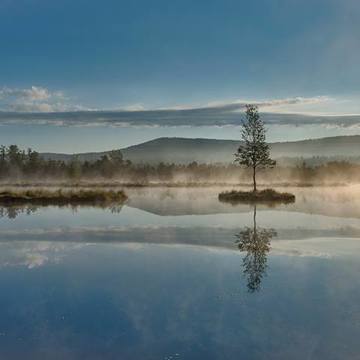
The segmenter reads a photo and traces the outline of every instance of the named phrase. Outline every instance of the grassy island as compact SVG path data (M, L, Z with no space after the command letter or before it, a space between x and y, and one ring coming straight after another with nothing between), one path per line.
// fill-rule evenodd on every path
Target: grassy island
M233 203L234 204L244 202L244 203L269 202L290 203L295 202L295 195L289 193L283 192L278 192L272 189L266 189L259 191L237 191L233 190L233 191L224 192L220 193L218 197L220 201L225 202Z
M13 205L22 205L26 204L39 205L96 205L117 204L121 204L126 201L127 197L125 193L122 190L116 191L104 189L93 189L89 190L83 189L61 190L63 189L56 190L34 189L16 189L14 190L4 190L0 191L0 205L6 206Z

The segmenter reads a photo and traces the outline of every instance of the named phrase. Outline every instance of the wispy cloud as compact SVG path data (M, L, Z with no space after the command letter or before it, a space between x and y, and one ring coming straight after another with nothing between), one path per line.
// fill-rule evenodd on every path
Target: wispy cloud
M325 96L309 97L298 97L279 99L273 99L261 101L251 100L215 101L202 106L177 106L169 108L147 109L142 104L137 104L118 110L104 111L86 110L80 106L71 105L70 101L62 92L49 90L41 87L33 86L27 89L16 89L4 88L0 89L0 125L13 124L21 124L88 127L101 126L124 127L145 127L212 126L237 126L241 124L245 105L250 103L258 105L264 120L268 125L318 125L342 127L351 127L360 126L360 115L336 116L309 115L298 113L297 108L328 103L335 100Z
M221 108L230 106L234 106L234 110L241 110L248 104L253 104L257 105L260 109L264 110L265 109L270 110L277 111L279 107L289 106L294 105L308 105L325 103L334 99L327 96L317 96L313 97L297 97L278 99L263 100L261 101L251 99L245 100L246 99L230 101L217 101L208 103L205 108ZM194 107L189 107L190 109ZM199 107L200 109L204 107Z

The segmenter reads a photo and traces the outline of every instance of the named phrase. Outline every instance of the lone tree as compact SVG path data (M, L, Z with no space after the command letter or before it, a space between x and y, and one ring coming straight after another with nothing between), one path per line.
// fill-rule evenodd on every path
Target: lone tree
M252 168L253 172L253 191L257 192L256 181L256 176L257 170L268 167L271 168L275 166L276 162L270 158L270 150L269 146L266 142L266 131L264 124L259 115L257 106L253 105L246 105L246 119L242 124L241 136L242 142L235 154L235 162L239 163L239 164L248 168Z

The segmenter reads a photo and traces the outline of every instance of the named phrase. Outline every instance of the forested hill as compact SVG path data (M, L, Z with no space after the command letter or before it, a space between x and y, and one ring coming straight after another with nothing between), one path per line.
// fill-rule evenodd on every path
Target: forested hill
M202 163L230 163L233 159L233 155L239 145L239 141L233 140L199 139L177 138L160 138L122 149L121 150L125 159L137 163L146 163L155 164L160 162L171 163L181 163L186 164L195 161ZM360 158L360 135L353 136L340 136L317 139L288 142L282 142L270 143L272 156L276 159L283 158L310 158L315 157L342 158ZM92 161L100 158L107 152L95 152L70 155L66 154L48 153L41 154L44 158L69 161L74 155L81 161Z

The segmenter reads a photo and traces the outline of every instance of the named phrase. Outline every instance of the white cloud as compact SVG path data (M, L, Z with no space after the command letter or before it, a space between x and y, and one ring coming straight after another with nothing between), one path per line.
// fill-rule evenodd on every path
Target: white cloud
M12 88L5 87L0 90L0 98L3 99L9 98L20 99L28 101L34 101L45 100L51 97L51 93L45 88L33 86L29 87L31 88L24 89Z
M23 90L23 96L27 98L32 101L46 100L49 99L52 95L47 89L40 87L33 86L29 89L27 89Z
M26 112L56 112L76 110L80 109L85 110L79 106L75 106L69 103L69 99L64 96L63 92L59 91L52 91L44 87L32 86L28 88L14 88L4 87L0 89L0 109L3 111Z
M134 103L136 104L133 104L123 107L122 110L129 111L141 111L145 110L145 108L143 104L139 103Z

